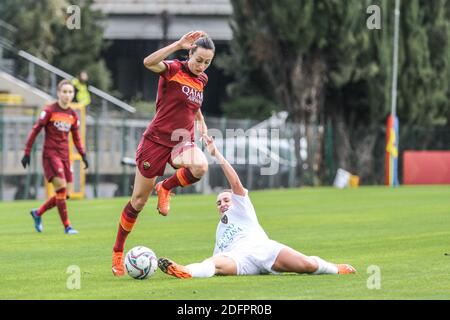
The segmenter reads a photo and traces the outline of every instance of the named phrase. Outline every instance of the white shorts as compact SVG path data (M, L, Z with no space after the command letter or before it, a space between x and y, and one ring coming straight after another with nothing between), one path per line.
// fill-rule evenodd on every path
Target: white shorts
M215 256L225 256L234 260L237 266L237 275L254 275L271 273L272 274L280 274L273 270L271 270L281 250L287 246L273 240L266 240L266 241L250 245L252 246L243 246L238 249L228 252L217 253Z

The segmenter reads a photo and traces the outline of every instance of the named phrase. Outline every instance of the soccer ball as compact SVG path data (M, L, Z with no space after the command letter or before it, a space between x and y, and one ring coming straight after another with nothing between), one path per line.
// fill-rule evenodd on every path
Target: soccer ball
M125 266L128 273L132 278L141 280L148 278L154 274L157 268L157 258L154 252L150 249L146 247L142 246L137 246L128 251L125 258Z

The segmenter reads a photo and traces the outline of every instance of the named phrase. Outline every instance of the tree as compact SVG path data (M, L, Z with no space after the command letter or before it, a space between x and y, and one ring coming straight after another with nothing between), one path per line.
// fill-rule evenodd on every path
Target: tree
M336 84L328 83L326 100L327 110L325 116L332 125L333 131L334 159L338 167L345 169L359 175L364 183L372 182L377 176L382 180L382 175L376 166L382 162L383 158L382 148L379 155L374 155L376 146L380 144L380 139L384 138L382 130L386 122L386 118L390 111L390 97L391 81L393 18L392 12L394 1L366 1L360 12L360 16L367 20L366 9L370 5L377 5L381 10L381 29L368 30L362 20L359 25L366 45L360 48L356 48L353 73L350 77ZM335 173L328 172L328 177Z
M449 108L448 104L450 61L450 51L449 44L450 34L448 12L443 9L449 5L449 1L412 1L402 1L399 49L398 91L397 112L400 122L400 151L404 146L418 148L427 148L436 136L431 130L420 130L421 134L417 134L417 126L430 128L447 123L446 114ZM331 112L329 116L333 123L336 151L335 155L338 165L359 174L368 183L380 183L384 180L381 173L383 164L382 155L384 151L384 132L386 117L390 113L391 99L391 88L394 6L393 1L384 0L372 2L382 9L382 30L367 30L369 37L369 48L359 53L358 63L370 65L369 70L340 88L328 88L327 107ZM414 145L407 142L416 136Z
M101 24L103 16L100 12L92 9L93 0L76 0L72 1L62 0L3 0L0 4L0 19L4 20L17 28L19 32L15 33L13 41L16 48L26 51L65 71L74 75L82 69L88 70L93 84L105 90L110 86L110 76L100 52L107 47L103 39L103 28ZM81 10L81 28L70 30L66 25L66 20L69 15L66 9L71 5L78 5Z
M238 10L233 14L234 18L231 22L230 26L233 31L234 36L230 43L230 53L220 55L216 59L216 65L224 70L225 74L231 76L236 80L227 86L227 94L230 98L226 101L222 101L221 108L225 115L232 118L241 118L244 116L251 119L263 120L270 116L272 112L280 110L277 105L272 86L263 75L262 69L257 60L251 59L247 54L252 44L251 37L240 31L240 26L245 18Z
M299 181L308 181L312 184L320 169L322 146L322 140L318 131L313 129L323 122L325 90L327 82L332 82L333 86L341 87L350 79L354 72L354 65L359 51L368 46L367 35L360 31L364 21L361 15L363 4L359 1L308 0L258 1L239 1L232 1L233 9L232 26L234 37L232 44L232 53L236 59L229 65L236 69L242 68L250 74L255 73L270 86L269 93L273 93L273 97L281 109L288 111L293 124L293 131L297 161L296 173ZM304 164L300 157L300 138L305 135L308 142L308 160ZM308 175L303 175L306 166ZM252 79L244 76L240 79Z
M294 127L295 151L297 158L297 176L299 180L313 182L324 178L320 173L323 168L323 133L313 130L317 125L332 124L334 140L334 157L338 165L360 175L363 181L368 183L382 181L382 169L377 171L377 167L383 158L384 150L383 130L390 107L394 2L389 0L360 1L308 0L286 0L276 1L232 0L233 9L232 26L234 37L232 41L229 68L239 79L236 83L246 85L257 77L256 85L273 96L279 107L288 111ZM398 111L403 135L415 124L431 126L448 122L448 109L450 60L449 41L450 1L402 0L402 19L400 37ZM366 10L369 5L378 5L381 9L382 24L380 30L369 30L366 26ZM305 165L299 157L299 143L301 135L306 136L308 143L308 159ZM265 82L266 87L258 85Z
M408 126L414 124L432 126L444 122L444 112L449 108L447 96L449 88L450 70L450 16L446 16L445 7L450 5L446 0L429 1L414 0L403 4L402 8L404 17L402 20L404 53L401 60L402 66L399 84L400 91L407 94L401 94L399 101L399 116L403 123Z
M38 57L47 61L51 61L56 51L54 45L55 38L52 30L52 26L63 21L63 13L62 8L67 5L65 0L60 0L52 1L46 0L42 1L26 0L3 0L0 4L0 19L1 19L16 27L19 31L14 36L13 40L17 48L24 50Z
M56 53L53 62L56 66L61 66L68 72L75 75L79 73L82 69L87 71L90 76L90 81L101 89L108 90L111 84L110 78L110 73L107 68L105 62L101 57L101 52L107 48L107 44L103 39L103 28L102 23L104 16L100 11L92 9L93 0L73 0L70 4L79 6L81 10L81 22L80 29L68 29L65 24L56 24L54 28Z

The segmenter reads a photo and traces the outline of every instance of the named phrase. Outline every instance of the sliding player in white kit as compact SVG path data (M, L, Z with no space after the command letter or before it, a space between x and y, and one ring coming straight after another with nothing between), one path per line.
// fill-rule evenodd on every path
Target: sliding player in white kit
M185 266L178 264L167 258L159 258L158 263L159 268L164 272L178 278L204 278L216 275L240 275L277 274L283 272L289 272L313 274L351 274L357 271L349 264L336 264L328 262L316 256L307 256L285 245L270 239L260 225L247 191L243 186L236 172L216 147L212 137L206 137L207 148L209 153L218 160L232 189L221 192L218 196L216 204L221 218L218 225L216 235L216 242L213 256L200 263L195 263Z

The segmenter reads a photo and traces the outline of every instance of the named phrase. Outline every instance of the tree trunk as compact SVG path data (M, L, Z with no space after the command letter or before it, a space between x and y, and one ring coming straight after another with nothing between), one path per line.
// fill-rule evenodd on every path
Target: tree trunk
M319 179L319 170L322 157L321 153L322 149L323 137L320 133L319 124L319 117L324 99L324 87L326 80L326 64L324 59L318 54L313 54L310 56L306 57L301 78L301 86L299 89L301 93L300 98L300 107L304 115L305 133L307 141L307 184L312 185L318 184Z
M359 134L354 134L355 138L355 146L354 150L355 162L352 173L360 176L361 183L362 182L376 183L377 179L383 176L382 172L377 172L375 169L375 158L377 155L374 154L375 150L374 150L377 140L377 133L375 128L364 127L359 129ZM380 157L384 157L384 154L378 156Z
M272 64L265 64L263 67L269 79L274 86L276 97L283 109L287 110L289 114L289 118L293 121L293 131L295 143L295 154L297 162L296 169L297 180L300 185L306 184L313 184L318 169L314 173L314 168L320 167L314 162L322 158L319 154L321 150L322 139L318 139L315 129L317 127L320 111L320 107L323 101L323 90L326 79L326 66L325 59L319 54L312 54L307 56L302 55L287 57L283 60L279 59L275 59ZM307 158L305 162L300 158L300 140L303 136L307 139ZM304 130L302 133L302 126Z
M350 141L350 136L348 127L346 123L343 115L341 111L336 111L338 112L333 113L333 125L335 134L334 139L335 152L337 168L341 168L345 170L350 170L350 156L352 152Z
M378 136L376 127L360 126L355 129L351 129L353 125L346 122L343 113L338 111L332 115L333 119L333 124L335 135L334 139L335 151L335 156L337 167L346 170L355 175L359 175L361 183L376 183L383 174L377 172L375 164L376 155L375 154L375 148ZM382 157L385 155L378 155Z

